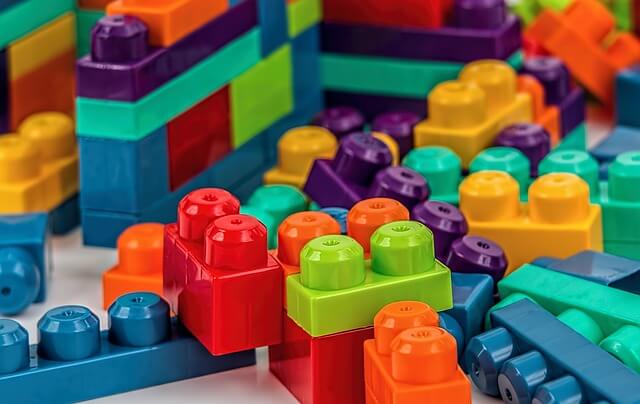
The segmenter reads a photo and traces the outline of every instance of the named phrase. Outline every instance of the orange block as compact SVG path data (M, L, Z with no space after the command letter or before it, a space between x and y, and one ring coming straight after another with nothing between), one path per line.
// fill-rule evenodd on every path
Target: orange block
M407 208L399 202L395 200L387 198L371 198L360 201L351 208L347 216L347 234L361 244L366 255L370 253L370 239L374 232L382 225L396 221L409 220L409 212Z
M9 124L11 130L15 130L24 119L37 112L60 112L73 117L74 111L75 82L74 78L75 60L76 49L70 49L33 71L24 75L17 79L10 82L9 96L10 102L9 112L10 120Z
M108 5L106 11L108 15L122 14L135 16L145 22L149 30L150 45L167 47L171 45L228 9L228 0L116 0Z
M518 91L529 93L531 97L532 102L534 122L540 125L546 129L550 136L552 146L554 146L559 142L561 134L560 131L561 121L560 112L558 106L549 106L545 104L545 92L544 88L533 76L527 75L520 75L518 78Z
M596 0L576 0L560 13L545 8L525 31L525 37L542 46L546 51L562 60L577 80L605 104L613 101L614 80L618 71L640 61L640 43L631 33L613 34L615 22L613 17L603 4Z
M103 306L106 310L119 296L127 293L141 291L153 292L162 295L163 291L162 263L163 245L163 225L155 223L145 223L132 226L125 230L117 240L118 256L118 264L107 271L103 275Z
M444 330L438 327L438 314L425 303L409 301L388 304L374 317L374 329L375 339L365 341L364 346L365 386L366 402L380 404L410 404L471 403L471 384L457 362L457 350L455 338Z

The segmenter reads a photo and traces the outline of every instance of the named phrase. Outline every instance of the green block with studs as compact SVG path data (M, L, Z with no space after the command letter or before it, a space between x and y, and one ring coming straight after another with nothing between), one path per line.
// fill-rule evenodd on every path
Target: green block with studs
M492 147L482 151L471 161L469 169L471 173L488 170L505 172L512 176L518 183L520 187L520 194L526 197L529 185L531 181L530 176L530 161L524 154L515 148L507 147Z
M462 169L460 157L453 151L447 147L439 146L427 146L413 149L407 154L403 160L402 165L412 169L423 176L428 182L431 193L429 199L437 201L446 202L454 205L458 205L458 187L462 177Z
M349 236L333 235L319 237L308 243L301 252L300 273L287 277L286 286L288 316L313 337L317 337L371 326L375 315L381 308L390 303L403 300L412 300L426 303L439 312L452 307L451 273L447 267L435 259L432 232L423 224L413 221L399 221L386 224L377 229L371 238L371 259L365 260L362 246Z

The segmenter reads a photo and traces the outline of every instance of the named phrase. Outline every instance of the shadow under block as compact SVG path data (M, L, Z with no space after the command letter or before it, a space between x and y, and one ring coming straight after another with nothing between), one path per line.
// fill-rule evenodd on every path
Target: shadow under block
M301 253L300 274L291 275L286 278L287 309L289 316L311 336L316 337L371 326L375 313L387 304L399 300L414 300L427 303L436 310L446 310L452 307L451 276L449 269L434 258L433 249L433 235L427 227L418 222L398 221L381 226L372 236L371 251L371 260L365 262L363 249L355 240L347 236L329 235L316 238L306 245ZM335 316L348 308L350 314L346 316Z

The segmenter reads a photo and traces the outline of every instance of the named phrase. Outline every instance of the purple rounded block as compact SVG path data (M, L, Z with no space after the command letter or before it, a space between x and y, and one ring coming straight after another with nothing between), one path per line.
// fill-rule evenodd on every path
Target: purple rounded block
M95 61L113 63L121 63L130 62L142 59L147 55L149 48L147 44L148 38L148 30L145 24L136 17L120 15L112 15L101 18L92 30L91 59Z
M550 152L550 135L542 126L535 124L520 123L509 126L503 129L496 138L494 142L496 146L512 147L522 152L530 160L530 169L532 177L537 177L538 167L539 162Z
M430 191L427 183L423 176L416 172L408 168L400 166L393 166L380 171L376 175L368 193L368 197L386 197L394 199L400 202L410 210L417 204L428 198Z
M467 273L478 273L490 275L496 284L504 276L508 263L505 254L501 247L492 241L482 237L476 236L465 236L454 241L451 246L446 262L450 270L454 272Z
M463 28L486 29L494 29L500 27L506 19L506 6L504 0L456 0L454 7L454 16L455 26Z
M538 57L527 58L524 62L521 72L535 77L541 84L544 88L545 92L545 100L547 104L556 105L562 102L568 95L570 91L570 76L566 67L559 58L547 56L536 56Z
M445 263L449 252L450 247L454 240L458 239L463 236L468 232L468 226L465 217L458 208L445 202L435 201L424 201L413 208L411 214L411 218L424 224L434 233L434 245L436 258Z
M413 147L413 130L415 125L420 121L420 117L418 115L411 112L406 112L398 111L396 112L391 112L379 115L374 120L372 126L372 131L382 132L387 134L394 138L397 143L399 148L400 158L404 157Z
M342 178L362 185L369 185L371 181L378 171L391 165L392 161L392 156L391 152L385 143L375 138L369 134L361 132L357 132L342 138L337 152L332 162L332 166L337 175Z
M329 108L324 110L314 118L313 123L315 125L323 127L332 132L337 138L341 138L351 133L362 131L364 127L365 121L364 117L357 109L349 107L340 106Z

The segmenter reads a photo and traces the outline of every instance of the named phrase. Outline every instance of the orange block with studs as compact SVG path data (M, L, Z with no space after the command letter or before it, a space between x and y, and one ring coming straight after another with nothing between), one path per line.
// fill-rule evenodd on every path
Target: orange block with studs
M163 233L164 225L155 223L145 223L132 226L125 230L117 240L118 256L118 264L107 271L103 275L103 306L106 310L119 296L132 292L143 291L151 292L162 295L163 291Z
M544 88L533 76L527 75L520 75L518 78L518 91L529 93L531 97L533 113L533 121L546 129L550 136L552 146L554 146L560 141L560 131L561 121L560 112L558 106L546 105L545 100L545 93Z

